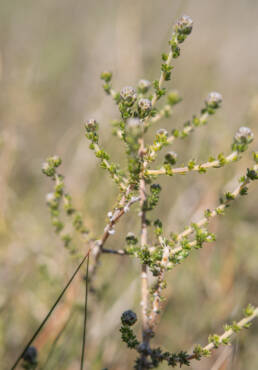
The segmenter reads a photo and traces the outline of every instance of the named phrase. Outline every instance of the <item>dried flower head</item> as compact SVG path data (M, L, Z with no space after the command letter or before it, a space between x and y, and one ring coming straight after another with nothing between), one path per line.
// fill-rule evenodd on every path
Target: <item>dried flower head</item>
M123 313L121 317L121 320L123 325L131 326L135 324L137 320L137 316L136 313L131 310L128 310L124 312Z
M193 26L193 21L189 16L185 15L182 15L177 21L174 27L174 31L187 35L188 35L191 33Z
M90 120L86 121L85 126L86 131L88 132L92 132L96 131L96 130L98 126L97 121L94 119L88 119Z
M149 90L151 86L151 82L150 81L145 79L141 79L138 83L138 88L139 92L144 94L145 93Z
M137 97L137 95L136 91L133 87L129 86L127 86L121 89L123 90L120 91L120 95L124 102L131 104L132 104L136 101Z
M206 100L206 104L209 108L216 109L221 105L222 101L222 95L220 93L216 92L210 92Z
M138 103L138 108L139 106L140 111L145 113L150 111L152 107L151 101L149 99L145 98L141 98Z
M254 135L250 128L243 126L239 128L234 137L236 143L243 144L250 143L253 141Z

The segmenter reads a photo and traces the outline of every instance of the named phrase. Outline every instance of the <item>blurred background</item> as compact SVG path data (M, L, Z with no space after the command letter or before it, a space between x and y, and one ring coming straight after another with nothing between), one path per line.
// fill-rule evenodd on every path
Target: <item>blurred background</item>
M108 212L115 201L117 189L104 171L100 169L84 135L83 122L92 116L100 122L103 145L115 161L124 161L119 140L111 135L110 120L119 117L115 104L102 90L99 74L104 70L112 70L114 74L114 89L119 90L126 85L136 85L140 78L155 79L160 76L160 54L167 51L173 23L184 12L194 19L194 31L182 46L181 57L176 60L169 87L178 89L184 101L175 107L173 116L158 125L169 129L179 127L202 109L204 99L211 90L223 94L223 106L204 128L199 129L183 141L175 142L173 149L178 152L180 164L193 157L200 161L220 152L229 153L234 133L242 125L250 126L258 139L258 22L258 2L254 0L203 1L199 0L124 1L56 0L1 0L0 5L0 329L0 369L8 369L47 312L74 269L76 264L53 231L45 201L45 194L52 190L52 184L41 174L41 164L48 155L57 154L63 158L62 173L76 208L82 212L86 224L98 238L102 233ZM222 333L224 323L240 318L247 303L258 304L257 284L258 280L258 227L258 187L253 183L248 197L237 200L223 217L213 220L209 229L217 234L217 241L192 254L185 263L169 273L164 310L154 343L170 351L191 350L193 343L205 344L210 333ZM86 359L87 369L131 369L135 356L120 340L119 326L122 310L133 308L139 315L139 263L129 258L105 255L101 260L97 282L98 294L89 296L89 314ZM163 190L156 213L161 215L166 232L180 231L193 220L197 220L205 209L215 207L222 192L234 189L238 178L252 162L250 150L241 161L218 170L211 170L205 175L193 174L160 180ZM81 350L83 287L81 275L76 280L35 343L38 349L40 362L45 369L78 369ZM214 369L255 370L258 365L258 322L247 332L242 332L230 347L218 349L210 359L192 363L190 369ZM138 211L135 207L117 226L115 236L109 239L107 247L114 248L123 247L126 233L139 228ZM63 332L49 359L51 345L62 328ZM250 148L258 150L257 141Z

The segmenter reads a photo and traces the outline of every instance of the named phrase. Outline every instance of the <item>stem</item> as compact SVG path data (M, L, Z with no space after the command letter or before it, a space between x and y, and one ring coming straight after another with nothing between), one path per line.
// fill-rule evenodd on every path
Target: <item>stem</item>
M141 292L142 298L141 302L142 312L142 342L144 346L144 349L148 350L150 337L149 333L148 312L148 292L149 294L148 287L148 269L146 264L143 264L141 268ZM139 193L140 193L141 218L141 235L140 240L141 244L141 248L144 248L147 244L147 231L146 212L144 208L145 203L146 199L146 185L144 177L144 170L146 163L144 160L143 165L143 169L140 175ZM143 136L139 141L140 145L139 152L139 156L143 157L145 148L144 145L144 141ZM144 365L147 356L144 350L142 353L142 359Z
M150 315L150 326L151 330L154 330L157 323L157 318L158 320L160 310L161 302L161 296L162 286L164 282L165 275L165 271L163 269L158 277L155 289L153 293L154 301L153 299L152 309Z
M112 218L106 227L105 226L104 232L101 238L98 242L97 250L95 253L95 258L94 263L90 269L90 280L92 281L93 278L96 272L101 253L103 252L103 247L110 235L110 230L112 230L114 226L119 220L127 211L131 205L139 201L141 197L132 197L132 199L127 202L127 198L132 190L132 186L128 186L125 193L120 202L119 208L114 213ZM104 253L108 253L105 249Z
M159 89L161 89L165 80L165 72L161 72L160 78L159 81ZM173 55L173 54L171 49L168 55L168 57L165 64L168 65L170 65L172 61ZM155 92L152 99L152 105L153 107L156 103L158 99L158 97L156 93L157 92Z
M86 271L85 288L85 293L84 312L84 316L83 333L82 348L81 355L81 359L80 370L83 370L84 366L85 352L86 336L87 320L88 293L88 281L89 263L89 258L88 256L87 263Z
M248 324L258 316L258 308L256 308L253 313L253 314L249 316L244 318L237 323L237 326L242 329L243 328L245 328L247 324ZM226 331L220 336L218 341L220 345L221 344L222 344L224 340L229 338L235 334L235 332L230 327L230 329ZM204 347L203 346L203 350L211 351L212 350L216 348L215 344L214 343L210 343ZM187 359L190 360L197 358L195 353L192 354L190 354Z
M199 171L203 169L205 170L211 168L221 167L222 165L219 160L215 160L213 161L204 163L199 165L195 165L193 168L189 169L187 166L178 168L171 168L171 174L185 174L192 171ZM166 169L162 167L161 169L157 170L147 170L145 174L155 176L159 175L166 174ZM228 155L225 159L225 163L230 163L238 159L239 154L237 154L239 153L235 151Z
M201 227L207 224L211 218L213 218L224 211L230 203L234 200L240 195L242 190L248 185L250 184L250 179L246 178L232 193L231 191L232 199L227 200L222 204L215 208L210 212L209 217L203 217L202 219L195 223L198 227ZM188 236L195 231L194 227L190 226L184 230L184 231L177 235L177 243L178 243L184 238ZM170 250L171 254L174 254L181 251L183 249L181 245ZM192 247L196 244L195 240L194 242L190 243ZM253 169L257 171L257 166L254 166Z

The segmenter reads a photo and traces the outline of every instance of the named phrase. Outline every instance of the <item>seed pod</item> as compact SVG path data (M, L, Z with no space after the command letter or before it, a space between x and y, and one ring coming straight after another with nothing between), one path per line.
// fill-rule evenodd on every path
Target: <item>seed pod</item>
M126 243L129 245L133 245L137 244L138 240L136 236L133 234L135 233L129 232L126 237Z
M30 348L29 346L23 355L23 360L30 364L34 364L36 362L37 356L37 350L34 346L30 346Z
M121 317L122 324L125 325L131 326L135 324L137 320L137 316L136 313L131 310L128 310L124 312L123 313Z
M175 151L171 151L167 153L166 153L164 162L165 164L169 164L174 165L176 162L178 156L177 153L173 152Z

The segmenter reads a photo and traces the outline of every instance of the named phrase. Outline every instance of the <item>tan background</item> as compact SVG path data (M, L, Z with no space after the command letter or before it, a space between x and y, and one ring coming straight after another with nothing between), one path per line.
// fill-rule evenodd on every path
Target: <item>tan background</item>
M167 48L167 42L176 18L182 13L190 14L194 21L194 31L182 47L182 55L175 63L170 86L179 90L184 99L171 119L161 123L161 127L179 127L201 109L206 96L211 90L219 91L224 97L223 107L207 126L197 131L183 142L179 141L174 145L181 162L192 157L203 160L222 151L229 153L233 135L240 125L249 125L258 138L258 46L258 2L254 0L203 1L199 0L180 1L54 0L1 0L0 6L0 218L0 362L6 370L45 314L75 267L75 263L64 249L52 230L44 195L51 190L51 184L41 173L41 163L50 154L60 154L63 159L62 172L66 178L66 184L78 209L82 211L87 224L97 236L102 232L107 214L115 198L116 189L104 171L99 168L84 136L83 121L94 116L100 123L104 146L118 162L125 160L118 140L111 136L110 120L119 116L115 106L102 91L99 76L102 70L111 69L114 73L114 86L118 90L125 85L136 85L140 78L156 79L159 75L160 56ZM210 333L221 332L223 323L241 317L241 308L249 302L257 304L258 261L257 229L258 215L258 186L254 184L248 198L237 201L224 217L213 221L211 228L217 235L217 242L193 254L185 263L169 274L165 310L155 341L169 350L190 349L193 343L205 344ZM106 256L102 260L98 284L101 289L98 297L90 297L89 309L90 313L87 355L88 369L132 369L134 356L119 340L119 319L123 309L134 308L139 314L139 267L135 260ZM161 214L166 232L179 231L193 219L198 219L204 209L216 206L221 191L233 189L237 179L251 163L250 152L243 161L220 170L212 170L206 175L191 174L185 177L162 179L163 193L156 213ZM192 364L190 369L213 369L256 370L258 365L257 340L257 322L248 332L242 333L230 348L220 350L209 360ZM82 317L80 313L76 313L60 340L47 369L77 369L79 365ZM53 318L36 343L40 353L40 359L44 362L51 343L65 321L73 305L82 303L82 285L79 278ZM123 247L125 234L138 224L137 211L125 217L117 229L117 233L108 243L109 247ZM258 148L257 142L252 145L252 149Z

